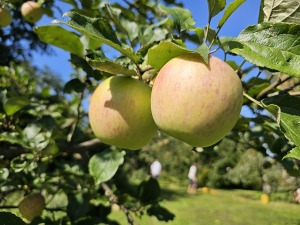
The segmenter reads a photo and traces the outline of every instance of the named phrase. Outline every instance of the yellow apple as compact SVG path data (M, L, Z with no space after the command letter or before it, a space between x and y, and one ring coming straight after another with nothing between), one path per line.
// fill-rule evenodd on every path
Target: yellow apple
M41 19L41 18L43 14L43 9L42 9L40 4L36 2L32 1L28 1L24 3L23 3L21 7L21 13L24 19L29 22L32 23L34 23Z
M234 126L238 119L242 105L243 95L243 91L240 79L233 69L224 61L211 55L206 65L201 56L197 54L189 53L174 58L169 61L162 67L157 76L153 85L151 100L151 107L153 118L159 129L167 134L196 147L206 147L214 144L223 138Z
M9 25L9 23L10 25L12 21L12 17L9 10L5 8L1 8L0 6L0 27L5 27Z
M151 89L148 85L141 81L130 77L113 76L103 81L98 87L97 87L90 100L89 113L89 118L92 129L96 137L97 137L104 143L121 148L134 150L139 149L147 144L157 132L157 128L152 117L150 103L151 93Z
M41 215L45 206L45 201L43 196L39 193L35 193L25 197L19 204L19 206L18 206L20 214L25 218L30 221L34 218Z

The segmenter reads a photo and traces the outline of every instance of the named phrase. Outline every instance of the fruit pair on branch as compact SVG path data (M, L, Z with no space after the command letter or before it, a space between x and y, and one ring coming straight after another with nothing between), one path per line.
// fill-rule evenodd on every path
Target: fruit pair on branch
M214 56L210 56L207 65L199 54L188 53L173 58L162 67L154 81L152 89L146 84L139 80L128 77L113 76L105 80L98 86L91 99L89 111L90 124L96 136L105 143L126 149L139 149L146 145L159 130L193 146L202 147L213 145L224 137L234 126L238 119L243 101L243 90L240 79L234 70L225 62Z

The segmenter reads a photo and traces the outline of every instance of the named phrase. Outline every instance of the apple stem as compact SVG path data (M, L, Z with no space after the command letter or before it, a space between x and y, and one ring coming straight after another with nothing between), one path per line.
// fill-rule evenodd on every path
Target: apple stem
M136 65L135 70L139 78L139 80L143 81L142 80L142 71L138 64L134 64Z
M236 71L235 71L239 76L240 78L240 74L242 66L248 61L244 60L242 62Z

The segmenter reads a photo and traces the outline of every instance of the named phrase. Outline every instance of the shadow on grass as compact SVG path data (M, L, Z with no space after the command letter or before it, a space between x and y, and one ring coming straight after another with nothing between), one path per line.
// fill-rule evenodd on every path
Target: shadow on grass
M162 187L161 190L161 197L166 200L173 201L183 197L189 196L186 192L177 190L170 189L168 188Z

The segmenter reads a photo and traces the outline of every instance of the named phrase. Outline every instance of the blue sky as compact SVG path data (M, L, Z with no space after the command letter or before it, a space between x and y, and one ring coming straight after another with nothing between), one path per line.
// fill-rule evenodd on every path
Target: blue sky
M246 0L240 7L228 20L223 27L219 35L222 36L230 36L235 37L245 28L250 25L256 24L258 16L260 3L261 0ZM70 57L69 53L65 51L55 47L53 47L55 54L51 56L47 55L42 55L34 53L33 63L41 67L48 66L56 74L57 74L66 82L70 79L70 75L73 71L71 65L68 61ZM196 23L196 27L205 27L207 24L208 13L207 4L207 0L183 0L185 7L190 10ZM54 18L43 16L41 20L36 24L37 26L50 24L53 19L62 19L62 14L56 10L55 13ZM63 12L67 12L71 9L69 5L65 3L58 1L59 6ZM223 13L221 12L220 14L213 18L211 25L214 29ZM250 116L246 108L243 107L242 114ZM236 60L238 64L243 59L235 57L235 62ZM228 4L234 0L227 0L227 4ZM115 0L115 1L111 0L111 3L121 1Z

